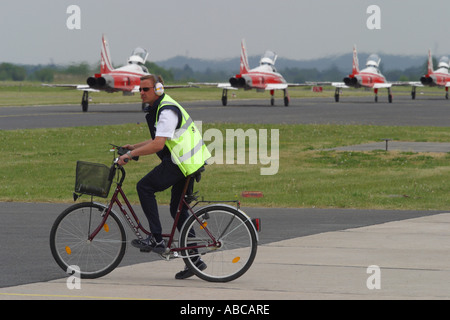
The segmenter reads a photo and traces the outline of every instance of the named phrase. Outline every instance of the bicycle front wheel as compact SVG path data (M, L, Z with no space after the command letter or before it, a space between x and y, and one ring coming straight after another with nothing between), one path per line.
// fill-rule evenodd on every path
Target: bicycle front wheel
M243 275L251 266L255 258L257 250L257 237L255 229L250 219L240 211L232 207L224 205L212 205L200 209L186 221L183 228L180 233L180 248L190 248L182 251L185 264L199 277L204 280L214 282L226 282L234 280ZM196 263L199 256L206 265L206 269Z
M126 245L126 234L121 222L114 212L111 212L107 220L93 240L88 240L88 236L98 227L102 224L103 217L106 207L95 203L87 202L74 205L62 212L55 222L51 230L50 237L50 244L52 255L59 266L67 273L75 267L80 271L81 278L93 279L101 277L109 273L119 265L125 253Z

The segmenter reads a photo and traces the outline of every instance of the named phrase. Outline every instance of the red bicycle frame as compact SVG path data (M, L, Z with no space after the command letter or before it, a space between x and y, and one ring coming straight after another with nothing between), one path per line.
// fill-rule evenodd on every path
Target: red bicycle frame
M125 171L123 167L115 164L113 177L115 174L115 169L118 168L122 174L120 181L118 182L113 195L108 206L103 214L103 219L99 226L92 232L88 238L89 241L92 241L105 224L114 205L117 204L117 205L137 237L142 241L143 238L140 232L141 231L147 235L151 235L151 233L143 227L140 221L125 194L122 188L122 185L125 178ZM193 215L199 224L203 224L195 214L192 208L185 199L186 192L190 181L194 176L190 174L187 178L180 200L176 216L175 215L173 226L170 234L162 234L163 238L168 238L167 246L171 252L180 251L190 249L195 249L203 247L215 247L220 246L220 241L217 241L207 228L206 225L203 229L212 240L212 244L180 248L171 248L179 219L183 207L185 204L192 215ZM131 218L119 199L119 194L120 194L126 206L131 214Z

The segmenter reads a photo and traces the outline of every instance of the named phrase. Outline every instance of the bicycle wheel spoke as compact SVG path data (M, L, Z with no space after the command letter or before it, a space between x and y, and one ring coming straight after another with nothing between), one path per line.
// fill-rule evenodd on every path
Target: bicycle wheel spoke
M84 203L72 206L62 213L53 226L51 233L51 247L54 258L65 272L69 266L78 266L81 272L81 276L87 278L94 278L105 275L115 268L120 262L125 252L126 242L126 234L120 221L112 212L106 222L92 241L88 240L90 233L102 224L103 219L102 214L105 208L100 205L91 203Z
M185 258L185 263L201 278L209 281L224 282L234 280L246 272L251 265L256 255L257 241L255 231L248 221L248 218L237 210L229 207L217 205L215 206L207 207L198 211L198 216L200 223L193 217L190 218L181 232L180 243L182 247L190 246L198 248L187 250L183 256L188 256L191 258ZM207 268L203 270L198 269L194 264L196 254L207 264ZM188 235L194 233L196 237L190 238Z

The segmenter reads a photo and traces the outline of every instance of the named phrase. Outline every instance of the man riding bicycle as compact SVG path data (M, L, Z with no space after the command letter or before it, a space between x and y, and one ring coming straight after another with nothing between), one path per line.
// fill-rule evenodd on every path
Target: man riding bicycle
M129 144L122 146L130 151L126 154L121 156L118 163L123 166L134 157L156 154L161 159L160 163L137 183L137 190L142 208L149 222L151 236L144 240L133 239L132 245L144 251L149 252L163 253L166 249L166 244L162 237L162 230L155 193L171 187L170 213L173 219L176 215L182 192L185 185L187 176L199 170L211 156L202 139L201 134L188 114L181 105L164 92L163 79L159 76L149 75L141 78L140 91L142 102L148 104L146 118L150 132L151 139L135 144ZM186 206L184 204L177 226L179 231L189 216ZM184 279L193 276L193 272L186 268L175 275L175 279ZM205 270L206 264L198 257L193 257L193 262L201 270ZM190 189L192 189L193 180L191 178Z

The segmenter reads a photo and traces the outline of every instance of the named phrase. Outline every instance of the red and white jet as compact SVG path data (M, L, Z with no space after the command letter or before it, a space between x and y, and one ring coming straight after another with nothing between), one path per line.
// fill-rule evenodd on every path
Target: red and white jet
M419 82L415 82L411 83L412 87L411 95L414 100L416 96L416 87L421 86L419 87L428 86L432 87L436 86L441 87L445 87L445 98L447 99L449 98L448 89L450 86L449 61L449 57L444 56L439 60L438 69L434 70L432 57L430 49L428 55L428 65L427 74L421 77Z
M139 92L140 79L142 76L150 74L145 64L148 54L147 50L140 47L134 49L125 66L115 69L110 58L109 45L105 35L102 36L101 61L100 73L90 77L87 80L87 85L45 85L55 87L67 87L74 88L83 92L82 100L81 104L83 112L87 112L89 103L89 92L97 92L104 91L110 93L121 92L125 95L130 95ZM164 89L187 87L191 86L175 85L169 86L165 84ZM146 105L142 105L143 110Z
M383 76L378 68L381 59L375 54L370 55L367 60L366 66L367 67L360 71L356 47L355 45L353 48L353 62L352 73L343 79L344 83L338 82L333 82L332 86L336 87L335 94L335 101L339 102L339 93L342 88L359 88L364 87L369 88L373 88L375 96L375 102L378 102L378 89L385 88L388 90L388 99L390 104L392 101L392 97L391 88L394 83L387 83L386 78Z
M267 50L260 60L260 65L254 69L250 69L247 56L244 38L241 43L240 68L240 73L230 78L228 83L195 83L195 85L213 85L223 89L222 98L223 107L227 105L228 97L228 90L236 90L241 89L248 90L255 89L260 92L270 91L271 97L271 105L275 104L274 94L275 90L283 90L284 94L284 105L288 107L290 99L288 92L288 87L301 86L311 86L311 84L288 84L281 74L274 67L277 57L276 53Z

